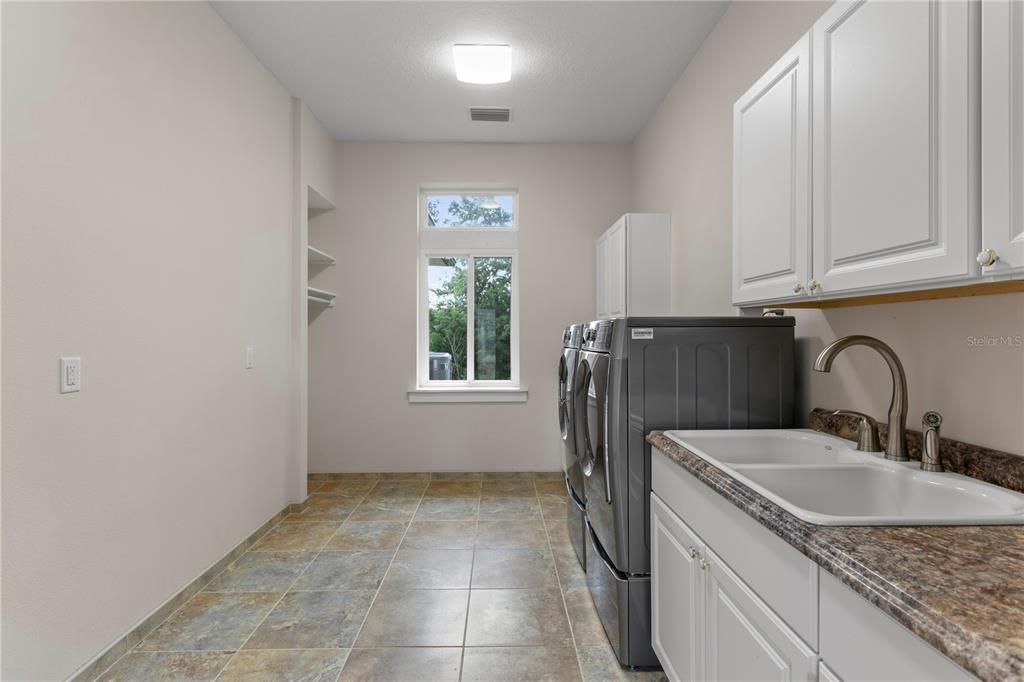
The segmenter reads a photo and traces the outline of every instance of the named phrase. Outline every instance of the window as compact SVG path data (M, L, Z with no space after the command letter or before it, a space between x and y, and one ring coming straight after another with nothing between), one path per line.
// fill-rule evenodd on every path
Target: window
M410 400L422 398L426 394L456 394L478 392L483 400L502 399L503 390L522 395L511 399L525 399L525 392L519 390L518 346L517 193L509 190L446 191L421 192L419 236L420 245L419 268L420 293L418 347L418 391L410 392Z
M454 228L471 229L515 228L516 194L512 192L477 191L473 192L423 192L423 228L428 229L450 229Z

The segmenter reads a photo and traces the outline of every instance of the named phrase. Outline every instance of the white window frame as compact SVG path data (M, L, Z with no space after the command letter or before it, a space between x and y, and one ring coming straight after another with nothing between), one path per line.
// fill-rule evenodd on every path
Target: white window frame
M420 248L417 256L418 300L416 359L417 376L416 387L408 394L409 402L524 402L528 393L520 382L519 332L520 328L518 225L518 191L507 186L483 188L475 184L468 189L464 186L422 187L420 193L418 227ZM429 260L433 258L467 258L467 376L475 377L475 258L506 257L512 259L512 276L510 338L510 380L480 380L473 378L463 381L430 380L429 375ZM437 192L449 192L453 194L512 194L514 219L512 227L430 227L426 225L426 197Z

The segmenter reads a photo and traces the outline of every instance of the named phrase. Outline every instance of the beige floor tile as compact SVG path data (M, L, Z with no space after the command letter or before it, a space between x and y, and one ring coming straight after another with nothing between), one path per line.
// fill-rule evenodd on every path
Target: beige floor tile
M538 496L550 496L560 498L564 498L567 494L565 480L555 479L557 480L535 480L534 483Z
M611 647L606 642L604 645L578 648L578 653L583 676L585 682L666 682L667 678L662 672L633 672L623 669L617 660Z
M331 523L296 523L294 524L280 524L265 535L250 549L251 552L264 551L313 551L321 549L341 524Z
M197 682L207 680L214 680L231 658L231 652L131 652L124 656L113 666L99 678L99 682L137 682L143 680L157 682Z
M455 520L476 520L480 504L478 497L424 497L416 511L415 520L420 521Z
M315 557L316 552L283 552L260 551L245 553L206 586L203 591L214 592L286 592L298 576Z
M538 647L469 647L465 648L462 677L462 682L572 682L581 680L580 672L575 651L572 647Z
M472 549L475 544L477 525L475 521L420 521L414 520L410 525L401 545L401 549Z
M547 549L477 549L473 563L472 588L557 588L558 584L551 554Z
M420 497L381 497L373 499L365 498L347 519L351 521L391 521L410 522L420 502Z
M352 650L338 682L458 682L461 662L462 652L461 648L427 648L372 648Z
M308 591L343 590L374 590L379 586L394 555L392 551L363 550L347 551L325 550L311 563L297 580L292 589Z
M381 480L366 494L370 498L390 498L413 497L417 498L422 496L428 485L428 480Z
M572 624L573 636L577 646L594 646L605 645L608 641L601 621L594 606L589 590L584 586L578 586L567 589L563 592L570 621Z
M393 480L402 481L410 480L411 481L428 481L431 477L431 473L427 472L386 472L378 474L381 481L391 481Z
M489 521L481 520L478 525L477 538L477 548L548 548L548 541L546 531L542 521L520 521L516 520L506 521Z
M356 591L292 592L285 595L256 630L245 645L246 649L344 648L351 647L376 593L373 589Z
M396 550L401 541L407 527L407 523L386 521L380 522L361 522L351 521L343 524L326 545L326 549L351 550L361 549Z
M400 549L392 562L384 581L384 589L469 589L474 555L473 550L422 549Z
M501 497L481 496L479 516L481 520L542 520L541 508L537 497Z
M481 480L484 475L480 472L433 472L431 475L431 481L460 480Z
M327 481L322 483L316 490L311 492L320 495L349 496L347 497L361 497L367 494L376 485L376 481L370 480L347 481L343 480L341 481Z
M465 646L572 646L572 638L561 596L557 589L474 589L471 594Z
M522 480L533 480L533 472L483 472L483 480L511 480L515 479Z
M575 587L586 587L586 575L572 547L557 547L552 549L552 555L554 559L560 585L564 591Z
M425 491L425 497L479 497L481 493L481 480L432 480Z
M348 656L348 650L319 649L321 650L239 651L218 679L219 681L240 682L335 682Z
M487 479L482 482L481 493L484 496L529 497L536 497L536 491L533 479Z
M357 648L404 646L433 647L462 646L464 636L469 590L380 590L356 641Z
M549 480L564 481L565 473L561 470L556 471L533 472L533 476L534 480Z
M281 523L314 523L318 522L339 524L344 521L359 504L362 498L357 497L346 497L342 496L314 494L310 496L307 508L300 513L288 515Z
M280 593L221 593L201 592L194 597L137 646L138 651L226 651L238 649L280 598Z

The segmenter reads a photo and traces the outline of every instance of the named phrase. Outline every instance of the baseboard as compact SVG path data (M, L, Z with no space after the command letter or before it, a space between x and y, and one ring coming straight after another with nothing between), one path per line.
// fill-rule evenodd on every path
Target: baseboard
M70 676L70 682L90 682L97 678L140 642L181 606L199 592L231 563L245 552L260 538L290 513L300 512L308 506L309 497L301 503L292 503L284 508L209 567L204 572L148 615L121 637Z
M537 480L560 480L564 479L564 472L560 471L532 472L509 471L469 472L454 471L438 472L344 472L312 473L308 474L308 481L313 482L319 482L345 480L353 481L362 480L467 480L513 478L533 478Z

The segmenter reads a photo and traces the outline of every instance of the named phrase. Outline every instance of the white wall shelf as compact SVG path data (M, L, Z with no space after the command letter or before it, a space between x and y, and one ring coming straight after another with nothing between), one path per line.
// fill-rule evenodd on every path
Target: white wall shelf
M310 265L325 266L332 266L336 264L336 259L332 256L321 250L316 248L311 245L307 245L308 262Z
M307 292L307 299L310 304L321 305L327 307L334 307L335 303L336 294L323 290L312 287L308 287Z

